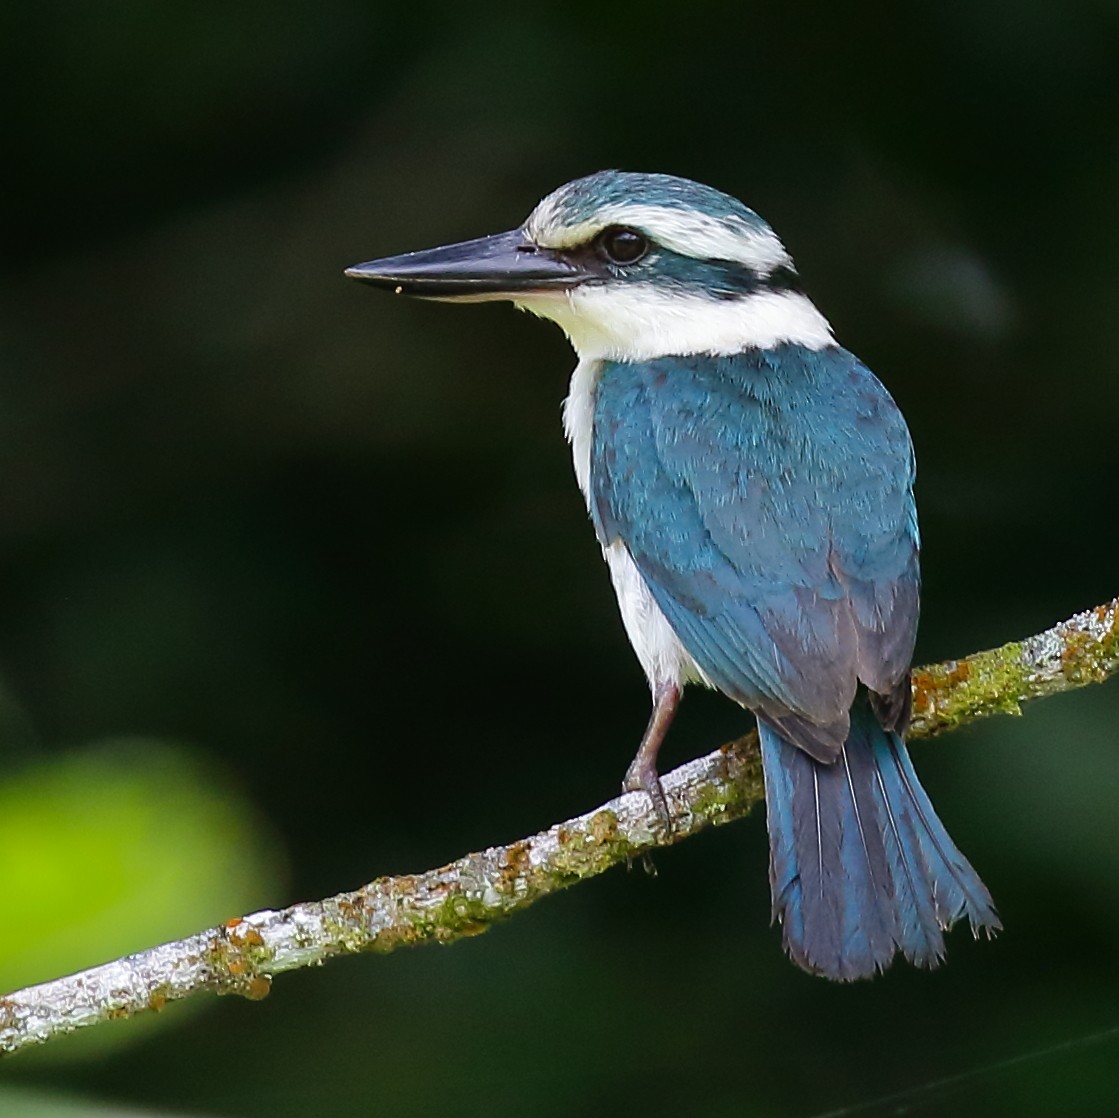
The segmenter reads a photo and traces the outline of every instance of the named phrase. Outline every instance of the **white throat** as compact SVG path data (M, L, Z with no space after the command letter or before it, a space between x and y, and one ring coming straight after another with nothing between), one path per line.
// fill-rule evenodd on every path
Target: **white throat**
M705 354L725 355L751 348L769 348L784 343L798 344L817 351L835 343L828 321L803 294L787 291L763 291L723 301L685 292L666 291L650 284L618 285L587 284L565 292L542 292L518 297L517 306L556 322L563 329L580 358L639 361L667 355Z

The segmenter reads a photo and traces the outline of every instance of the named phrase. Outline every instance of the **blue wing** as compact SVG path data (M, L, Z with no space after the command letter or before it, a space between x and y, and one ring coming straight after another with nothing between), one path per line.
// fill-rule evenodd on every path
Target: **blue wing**
M591 513L601 542L623 541L662 611L692 657L716 687L767 718L791 740L822 760L835 759L847 735L848 713L860 681L888 702L904 702L917 622L919 585L912 446L903 418L885 388L856 358L836 346L820 351L786 345L727 356L662 357L643 363L604 362L596 389L591 465Z

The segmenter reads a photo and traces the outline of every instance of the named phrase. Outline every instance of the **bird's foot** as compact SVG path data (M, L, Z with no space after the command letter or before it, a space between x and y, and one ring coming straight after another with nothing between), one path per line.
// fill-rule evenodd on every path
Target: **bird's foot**
M674 830L671 812L664 788L656 769L657 753L674 716L681 696L680 685L673 683L665 683L654 687L654 707L647 727L637 752L627 771L623 783L623 792L644 791L650 798L654 811L666 834L670 835Z
M650 797L655 814L666 833L671 834L674 828L671 809L663 785L651 758L643 757L640 752L627 771L623 783L623 792L643 791Z

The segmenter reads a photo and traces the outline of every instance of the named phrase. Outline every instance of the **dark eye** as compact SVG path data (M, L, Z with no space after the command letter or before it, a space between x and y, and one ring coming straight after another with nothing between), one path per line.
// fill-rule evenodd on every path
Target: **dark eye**
M649 251L649 241L644 235L634 229L618 226L605 228L595 239L595 246L600 255L611 263L618 265L628 265L637 262Z

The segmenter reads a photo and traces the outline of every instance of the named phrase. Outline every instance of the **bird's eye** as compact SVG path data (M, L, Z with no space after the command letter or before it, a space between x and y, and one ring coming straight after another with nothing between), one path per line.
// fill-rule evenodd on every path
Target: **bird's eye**
M595 246L600 255L611 263L618 265L627 265L635 263L645 256L650 247L648 239L641 233L633 229L619 226L605 228L595 239Z

